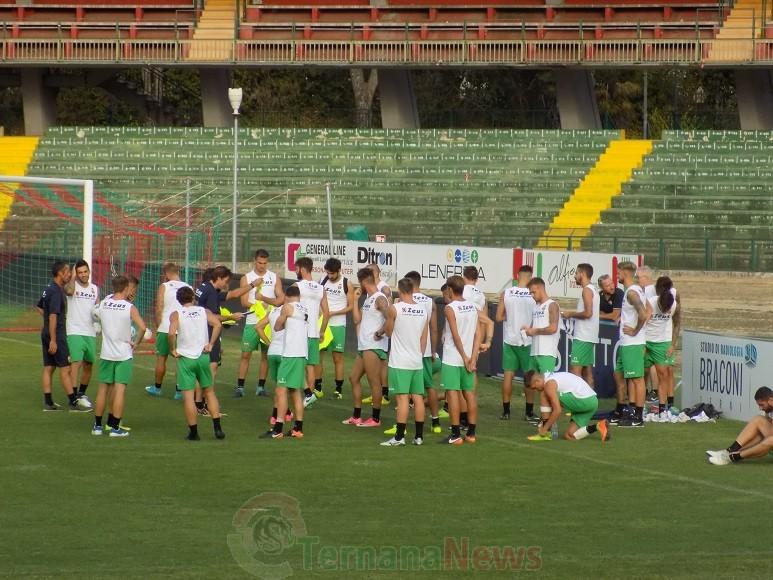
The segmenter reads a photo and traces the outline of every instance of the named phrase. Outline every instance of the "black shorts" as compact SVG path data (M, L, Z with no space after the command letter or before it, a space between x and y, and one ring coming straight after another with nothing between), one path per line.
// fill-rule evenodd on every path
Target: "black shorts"
M50 339L47 335L41 335L41 339L43 359L43 367L55 367L62 368L70 366L70 355L68 345L65 337L57 335L57 352L53 355L49 354L48 350Z
M216 363L221 364L222 353L221 344L221 340L219 337L213 346L213 347L210 353L210 363Z

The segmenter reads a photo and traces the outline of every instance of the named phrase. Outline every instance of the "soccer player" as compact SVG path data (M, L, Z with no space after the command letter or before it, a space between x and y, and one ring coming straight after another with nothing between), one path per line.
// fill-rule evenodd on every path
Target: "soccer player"
M286 435L295 438L303 438L304 401L301 393L306 385L306 371L308 364L308 350L312 343L309 339L307 326L312 325L316 326L316 320L310 314L308 308L301 302L301 289L294 284L286 290L285 301L274 327L278 331L284 331L282 357L277 373L276 399L277 415L272 431L263 436L278 439L284 437L283 430L285 416L288 408L288 389L292 392L295 420L295 426Z
M170 353L169 340L170 315L181 308L177 295L178 290L185 287L190 288L188 284L180 279L179 266L171 262L166 262L161 269L165 280L158 288L155 303L156 333L155 352L156 350L155 385L145 386L145 391L152 396L161 396L163 379L166 373L167 360ZM175 393L175 399L181 399L182 395L176 386Z
M243 397L245 381L249 370L250 361L253 351L261 351L261 358L256 391L256 396L267 396L265 386L268 369L268 357L265 345L262 347L256 328L259 317L254 310L254 306L259 300L262 304L257 307L263 310L281 306L285 300L281 278L269 269L269 253L264 249L259 249L255 252L253 269L245 274L240 281L240 287L246 287L255 283L248 293L241 296L241 305L248 309L242 337L240 362L237 383L234 393L234 397Z
M385 295L378 290L372 268L363 268L358 271L358 279L360 286L355 292L353 319L358 331L358 356L351 371L350 380L352 385L353 415L342 423L363 427L378 427L381 423L380 417L382 402L382 388L381 375L382 361L387 360L388 339L385 332L385 326L389 303ZM372 417L364 421L361 417L362 395L361 379L366 374L371 390ZM367 296L363 304L359 306L359 297L364 291Z
M644 328L651 314L651 310L644 296L643 290L635 281L636 267L631 261L618 264L619 281L624 287L625 295L621 312L620 335L615 370L623 373L623 377L627 383L629 400L634 404L634 412L632 416L619 419L618 425L624 427L642 427L645 397L644 362L646 335ZM618 393L618 406L616 410L620 415L623 409L620 401L625 393Z
M663 276L658 278L655 288L657 294L647 299L652 313L651 317L645 326L646 348L646 358L645 367L654 367L658 377L659 421L664 422L670 422L670 414L669 409L674 403L673 390L674 342L679 337L680 319L680 311L673 287L672 281L669 277Z
M392 290L387 283L380 279L380 266L376 262L372 262L368 267L372 271L375 282L376 287L378 291L382 293L387 299L391 304L392 300Z
M531 325L525 325L521 328L528 337L532 337L531 354L532 370L541 373L554 372L558 359L558 344L560 337L560 306L548 296L544 280L539 277L533 277L528 284L529 290L535 302L535 307L532 319Z
M75 274L64 287L64 291L67 297L67 306L66 329L68 349L70 354L73 390L78 385L78 398L83 400L89 407L93 406L86 395L96 357L96 332L94 324L94 311L99 302L99 291L97 286L90 282L90 269L88 263L83 259L76 261L74 269Z
M194 401L194 393L197 383L201 389L213 422L214 434L217 439L224 439L225 435L222 430L219 403L212 388L213 382L209 354L220 336L222 324L216 316L203 307L194 305L194 292L188 285L178 288L175 297L181 308L172 311L170 315L169 334L169 347L172 354L177 360L179 389L183 394L184 411L189 431L186 440L195 441L200 439L197 426L197 413Z
M312 280L313 262L309 257L302 257L297 260L295 264L298 281L295 285L300 289L300 301L306 308L309 318L309 323L307 327L308 337L308 346L304 405L308 407L318 399L323 397L322 382L316 383L316 374L320 361L320 336L324 335L329 321L330 315L326 293L322 285ZM318 321L321 314L321 323Z
M531 370L532 364L530 356L532 339L520 330L531 325L536 304L528 287L529 282L532 278L533 270L530 265L524 265L519 268L517 286L512 286L501 293L495 317L497 322L503 323L503 362L504 378L502 386L502 398L503 412L500 419L509 421L512 392L512 385L514 374L520 370L524 374ZM534 390L529 388L524 385L526 403L525 416L526 420L534 421Z
M377 289L386 297L388 303L391 305L393 300L392 295L392 290L387 283L380 279L380 267L376 261L367 266L372 270ZM382 396L382 406L389 404L389 385L387 367L388 367L386 359L382 361L381 374ZM372 404L372 397L367 397L362 403ZM386 353L389 350L387 345Z
M609 436L607 422L603 420L596 424L589 424L598 408L598 398L591 386L580 376L573 373L563 372L545 374L529 371L527 380L532 388L540 393L541 412L547 416L539 425L538 434L527 438L532 441L551 440L551 429L559 420L563 408L571 414L570 424L564 435L564 439L571 440L580 440L598 431L603 441L609 440Z
M61 407L53 401L51 391L54 371L60 368L60 381L69 401L69 410L77 412L90 410L90 405L78 398L78 394L73 387L70 358L66 334L66 320L67 306L63 288L70 280L72 274L69 265L64 262L58 261L52 265L52 280L43 291L36 307L43 317L41 340L43 359L42 386L44 397L44 411L59 411Z
M477 306L463 298L465 282L461 276L452 276L447 280L448 288L453 298L452 302L445 306L446 323L443 338L443 359L441 373L441 379L449 406L451 425L451 435L441 442L456 445L476 442L477 405L474 379L482 338L482 328L479 324L479 311ZM468 420L467 434L463 440L461 436L460 397L466 400Z
M413 281L406 277L398 281L399 301L389 306L386 319L385 332L391 339L388 368L391 394L396 400L396 433L392 438L381 443L382 446L405 446L405 435L409 411L409 402L413 403L414 408L415 426L414 445L423 445L423 429L425 417L423 356L429 341L429 317L426 309L413 300L414 288Z
M326 274L321 283L327 296L328 306L330 310L330 317L329 326L332 332L333 340L329 348L331 352L335 373L335 398L341 399L344 380L344 356L346 339L347 319L347 314L354 309L354 290L348 279L342 275L341 270L342 265L339 259L331 257L326 262L324 267ZM315 386L321 391L323 367L320 363L315 379Z
M659 376L655 368L649 364L649 360L645 353L645 378L646 398L646 400L658 401L658 393L660 392L659 381ZM645 301L649 304L649 299L657 296L653 277L653 273L651 268L647 266L641 266L637 268L636 276L639 286L643 289Z
M244 315L240 312L224 315L219 314L221 303L231 299L238 298L252 290L258 285L253 282L233 290L227 290L232 274L227 267L221 265L207 270L200 286L196 289L195 293L199 306L202 306L217 317L222 323L228 321L240 321ZM213 386L210 388L215 389L217 370L222 361L221 340L217 339L210 353L210 365L212 373ZM199 389L195 393L195 403L198 413L202 415L209 415ZM213 328L209 326L209 336L213 333Z
M112 294L100 302L98 313L102 329L102 341L98 377L100 382L95 405L95 420L92 429L92 435L102 435L103 431L102 419L109 398L111 411L107 421L110 437L126 437L130 432L120 426L124 408L126 386L131 382L133 367L133 352L143 339L146 331L146 326L137 309L130 301L129 279L125 276L116 276L112 282ZM132 324L136 329L136 337L132 340Z
M263 344L268 345L267 351L268 359L268 371L267 378L276 384L278 370L281 363L284 340L285 330L276 330L276 323L281 313L281 307L271 309L269 313L259 320L256 326L256 330ZM274 405L270 422L271 426L275 424L277 416L277 394L274 390ZM291 421L291 414L286 414L285 422ZM270 336L266 333L267 329L271 332Z
M754 396L759 409L764 414L755 417L745 426L736 439L728 448L720 450L706 450L707 459L711 464L720 466L739 462L746 459L761 458L773 452L773 391L768 387L764 386L757 389Z
M582 293L577 302L576 310L563 312L562 316L566 319L575 319L570 360L570 372L583 378L587 384L594 388L593 368L595 364L595 353L596 345L599 341L599 324L600 302L598 291L591 282L593 275L593 266L587 263L580 263L575 270L575 283L582 288Z

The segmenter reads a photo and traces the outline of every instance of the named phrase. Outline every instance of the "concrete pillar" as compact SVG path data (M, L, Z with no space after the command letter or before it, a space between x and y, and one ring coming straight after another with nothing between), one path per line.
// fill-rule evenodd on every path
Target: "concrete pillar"
M23 99L23 110L25 131L25 135L43 135L48 127L56 123L56 103L57 89L46 85L44 81L44 69L36 68L21 68L21 84Z
M201 68L200 75L203 126L208 127L229 127L233 124L231 110L228 99L228 90L230 83L230 73L227 69L219 68Z
M773 69L748 68L735 70L736 92L741 130L773 130Z
M556 100L562 129L602 129L596 97L594 79L591 71L579 69L555 69L554 76L556 87Z
M382 128L420 128L420 123L415 94L413 87L410 70L402 69L379 69L378 74L378 82L381 108Z

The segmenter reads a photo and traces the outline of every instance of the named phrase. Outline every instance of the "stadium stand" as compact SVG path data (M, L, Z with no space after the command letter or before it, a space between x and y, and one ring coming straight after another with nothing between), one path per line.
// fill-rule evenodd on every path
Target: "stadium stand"
M243 209L240 219L240 245L247 253L257 239L281 256L284 236L326 236L325 183L332 183L335 233L343 237L346 226L362 224L373 234L386 233L390 240L485 245L532 245L618 132L604 131L504 130L397 130L251 129L240 132L240 186ZM58 176L88 175L96 180L98 190L107 191L135 205L159 203L184 189L187 178L210 193L196 203L218 210L224 220L230 219L232 171L232 131L197 128L84 127L80 128L52 128L40 142L28 172L33 175ZM222 247L219 259L225 259L229 248Z

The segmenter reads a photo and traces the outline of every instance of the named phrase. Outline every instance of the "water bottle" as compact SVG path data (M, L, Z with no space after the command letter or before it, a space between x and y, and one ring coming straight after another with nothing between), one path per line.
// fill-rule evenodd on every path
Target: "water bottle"
M559 438L559 434L558 423L556 420L551 427L551 438L552 440L556 440Z

